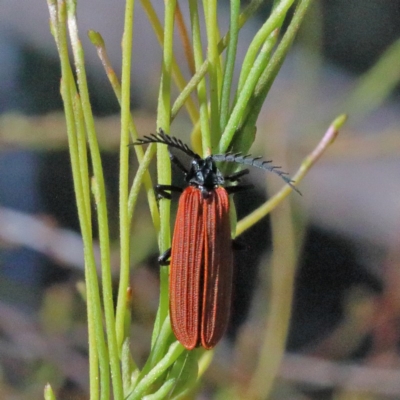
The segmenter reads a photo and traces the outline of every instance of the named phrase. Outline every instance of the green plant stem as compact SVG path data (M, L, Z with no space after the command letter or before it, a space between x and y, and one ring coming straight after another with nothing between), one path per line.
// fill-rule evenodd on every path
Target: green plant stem
M171 121L174 120L177 114L193 91L197 88L199 83L203 80L206 73L208 69L208 61L205 61L200 67L177 97L172 107L171 112Z
M171 73L173 56L174 17L176 4L176 0L171 0L166 3L165 12L163 52L162 70L158 100L157 119L157 127L164 129L165 132L169 133L170 127L171 86ZM168 306L169 302L168 285L169 278L168 273L168 268L160 267L160 299L156 322L153 332L153 339L158 336L163 322L168 315ZM159 248L162 253L166 251L170 246L171 239L170 230L170 200L160 201L160 223ZM160 144L157 147L157 166L158 182L161 184L171 184L171 168L167 146Z
M134 146L135 151L140 165L133 182L128 198L128 213L127 224L130 228L138 195L142 182L144 182L153 224L158 235L160 227L160 218L158 208L150 175L148 171L148 167L155 153L154 148L150 146L145 154L141 146ZM89 31L89 38L96 47L101 60L119 103L121 104L121 86L108 58L104 42L100 34L93 31ZM129 282L129 268L125 268L124 273L125 279L119 280L119 289L118 293L116 331L120 333L121 338L125 337L123 325L125 325L126 307L126 292ZM137 130L131 114L129 114L129 129L133 141L137 140L138 136Z
M99 388L99 381L101 384L101 389L104 394L103 400L109 393L109 373L108 360L102 326L102 319L95 258L93 252L93 248L91 224L87 211L89 206L85 202L84 186L89 187L88 177L83 175L80 166L80 158L79 149L74 123L75 118L72 103L72 95L74 83L71 70L62 72L61 91L64 104L64 111L66 116L69 148L74 186L82 237L84 245L85 271L87 310L89 345L89 360L90 386L91 400L95 400L100 398ZM62 43L61 45L62 53L64 53L64 48ZM100 361L100 377L99 374L99 359ZM63 6L61 4L60 8L62 13Z
M255 36L244 59L238 86L238 99L234 107L220 141L219 152L224 153L229 147L235 133L238 129L241 120L245 119L244 111L252 108L249 105L249 101L260 78L267 67L267 63L270 57L272 47L275 42L274 35L270 35L281 26L290 6L293 4L293 0L285 0L278 3L265 23ZM257 57L259 50L260 54Z
M265 3L265 0L253 0L244 8L243 12L240 13L239 18L239 30L241 29L248 20L250 18L254 15L260 6L264 3ZM230 40L230 37L229 30L220 41L218 45L219 50L220 54L227 46Z
M191 75L195 74L194 58L192 49L190 39L185 20L178 2L177 3L175 16L176 20L176 23L184 51L185 56L188 67Z
M130 269L130 223L128 206L129 190L129 127L131 118L130 111L130 81L132 50L132 46L134 5L134 0L126 0L125 11L124 29L122 43L122 67L121 90L121 126L120 149L119 193L119 214L120 236L120 269L118 295L116 314L116 330L118 350L119 355L125 338L125 316L127 303L126 302L126 295L129 283Z
M170 347L167 353L157 365L144 377L136 387L132 393L127 397L127 400L138 400L142 398L146 390L150 387L152 383L156 381L175 361L182 353L184 351L184 347L178 342L174 342Z
M91 205L89 176L87 154L88 156L87 148L83 113L80 98L76 92L76 88L71 75L70 95L73 100L73 113L75 117L75 122L78 151L79 167L79 171L81 178L81 185L83 201L80 205L78 201L77 202L78 207L84 207L87 220L86 222L88 233L92 238L91 213ZM92 304L98 298L96 294L91 294L90 290L90 285L86 285L86 299L88 306L88 312L87 317L88 321L94 321L93 305ZM90 369L93 369L95 374L98 375L98 371L99 365L98 354L96 350L96 343L94 343L94 351L89 352L89 357ZM99 393L98 376L97 376L93 382L90 382L91 389L90 393L93 399L99 399ZM93 332L89 336L96 337L96 329L93 323L92 324L88 323L88 329ZM87 264L85 263L85 269Z
M236 129L244 115L244 110L248 110L248 104L250 99L254 92L254 90L259 79L266 67L271 54L272 49L276 42L278 34L278 30L274 30L265 42L248 75L245 83L242 88L238 92L238 98L231 113L223 135L221 139L219 152L223 153L226 152L236 131Z
M221 68L218 47L218 32L217 9L217 0L203 0L203 4L207 36L207 58L209 62L208 70L209 80L209 101L210 113L209 117L210 121L211 137L211 149L203 147L203 152L211 151L212 154L216 147L220 137L220 122L219 117L220 103L219 105L220 97L219 78L218 70Z
M119 354L116 337L112 285L111 276L110 251L107 208L102 164L97 139L88 91L86 74L85 71L83 50L78 35L78 30L76 20L76 2L72 0L67 2L68 22L72 48L74 56L79 89L91 157L95 182L97 189L97 214L99 230L100 251L102 272L102 282L104 310L108 342L109 358L113 383L113 392L115 400L123 400L123 395L122 382L119 361Z
M145 153L140 163L139 167L137 171L129 194L128 205L129 222L131 223L133 216L135 207L138 197L142 182L144 179L145 175L147 175L149 166L154 156L155 152L155 147L149 147ZM148 188L146 187L147 196L155 204L150 207L155 209L154 211L153 224L157 234L159 234L160 228L160 222L156 199L155 196L153 187Z
M200 113L200 124L203 154L207 149L211 148L211 134L209 122L208 105L206 83L204 77L198 82L196 82ZM196 73L197 74L199 67L200 69L204 65L202 48L200 24L197 0L189 0L190 20L191 18L193 48ZM207 69L209 64L207 63Z
M202 377L207 370L213 359L215 354L213 351L203 351L198 360L198 378Z
M293 177L296 186L296 188L309 170L321 156L330 144L332 144L339 132L339 130L343 125L347 119L347 115L339 115L332 123L316 147L303 161L298 171ZM285 185L280 191L264 204L237 223L236 236L241 235L244 231L248 229L257 222L270 213L270 211L283 201L283 199L289 195L293 189L289 185Z
M129 195L128 205L130 220L131 221L133 216L136 200L135 196L137 192L136 187L143 181L147 195L151 215L156 232L158 233L160 224L158 208L150 175L147 169L144 174L140 173L141 169L139 168ZM94 31L89 31L88 35L91 41L96 47L99 56L118 101L121 105L121 86L117 76L110 62L103 39L99 33ZM143 150L142 146L133 146L140 165L143 163L147 166L149 161ZM129 129L132 141L136 141L139 135L135 124L134 123L132 115L130 115L129 124ZM154 155L154 152L149 153Z
M282 65L300 26L303 19L312 0L300 0L297 6L293 17L278 47L272 56L265 70L261 76L255 90L254 94L250 100L248 105L249 113L244 121L238 129L252 129L255 125L262 107L272 85ZM225 130L227 137L225 145L229 144L229 136L234 134Z
M277 3L273 9L270 16L260 29L252 40L242 64L241 73L239 78L238 91L239 93L241 91L253 66L255 60L260 49L274 30L280 27L289 9L295 1L293 0L282 0Z
M252 0L246 7L241 14L239 20L239 26L242 27L247 21L250 17L254 15L260 6L264 3L265 3L265 0Z
M167 379L163 384L156 392L150 395L143 396L143 400L162 400L168 398L168 394L169 394L176 383L176 379Z
M165 31L163 32L162 26L152 5L149 0L140 0L143 7L152 26L156 36L159 42L162 47L165 45L164 38ZM172 76L179 91L182 91L185 87L187 83L176 61L174 56L172 56L171 64L171 68ZM191 98L187 97L184 103L187 109L189 115L191 119L192 123L196 123L199 117L197 109L195 104ZM169 5L165 8L172 6L173 5Z
M183 352L173 365L168 374L168 378L175 379L176 383L171 394L171 398L177 399L182 398L187 398L187 396L193 389L196 384L198 377L198 360L200 355L206 351L203 349L198 349L193 351L187 351Z
M125 396L133 390L131 386L131 380L132 370L135 369L136 371L136 367L133 363L132 357L130 351L130 339L127 337L124 342L122 347L121 354L121 369L123 385L124 393Z
M72 171L78 212L84 246L85 268L87 300L90 368L90 386L91 400L97 400L99 396L99 383L100 381L104 400L109 394L109 373L108 360L102 327L102 320L96 268L92 244L91 226L87 211L90 205L85 204L85 197L83 187L85 183L89 188L88 177L82 176L80 168L79 152L76 135L76 129L72 98L77 94L68 56L67 35L66 31L67 7L65 1L57 1L48 0L52 31L58 48L60 58L62 75L61 84L61 92L64 104ZM99 360L100 362L100 377L99 374Z
M87 216L89 224L90 233L92 236L92 227L90 223L91 219L91 206L90 187L89 182L86 177L89 177L88 161L87 156L87 146L83 113L82 106L79 95L77 94L75 90L71 90L71 97L73 101L73 112L75 117L75 121L77 136L77 140L79 160L79 167L82 177L84 177L82 183L82 187L84 199L85 212Z
M138 381L139 381L148 374L148 373L162 358L167 348L171 341L172 329L169 316L164 320L159 335L155 338L155 342L152 345L152 350L146 362L139 375Z
M181 92L175 101L171 111L171 119L174 119L176 115L180 109L185 103L187 99L190 95L197 87L199 83L204 77L208 70L209 64L209 60L207 59L195 70L197 71L195 74L181 91ZM248 19L253 15L263 2L265 0L253 0L244 10L239 17L239 29L241 29ZM229 32L218 42L218 49L220 55L227 46L229 42ZM193 45L194 49L196 47L194 43Z
M220 107L220 126L221 132L224 130L227 122L230 110L231 88L234 70L238 39L239 29L240 1L238 0L231 0L230 4L230 22L229 35L230 39L228 43L227 55L223 77Z

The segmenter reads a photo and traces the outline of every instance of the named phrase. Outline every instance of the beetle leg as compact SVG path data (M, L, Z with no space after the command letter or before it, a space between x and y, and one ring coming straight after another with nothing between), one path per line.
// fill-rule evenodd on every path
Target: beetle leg
M244 169L242 170L224 177L224 180L232 182L239 181L240 177L241 177L249 173L249 171L248 169Z
M154 188L157 195L157 198L160 199L165 198L170 200L171 198L171 193L168 192L170 191L175 191L181 193L182 193L183 189L177 186L172 185L168 185L158 184Z
M181 162L178 158L169 151L169 157L172 163L176 165L184 174L186 176L188 172L188 171Z
M250 189L251 189L255 186L251 184L247 184L249 185L230 186L225 188L225 189L228 193L229 194L237 193L243 191Z
M169 259L171 255L171 248L170 248L167 250L162 254L158 257L158 262L160 266L165 266L169 265L170 262Z

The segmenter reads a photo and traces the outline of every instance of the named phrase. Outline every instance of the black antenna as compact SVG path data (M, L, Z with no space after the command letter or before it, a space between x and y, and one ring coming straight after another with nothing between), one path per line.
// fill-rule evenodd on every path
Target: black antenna
M251 166L272 172L279 176L294 190L301 195L301 192L293 185L294 181L290 178L286 172L280 170L280 166L271 165L272 160L263 161L260 156L252 158L250 154L244 155L241 153L231 153L229 152L225 154L218 154L209 156L213 161L222 162L231 162ZM133 145L140 145L152 143L160 143L180 150L189 156L199 161L201 158L198 154L194 152L178 138L168 135L160 128L157 134L152 134L137 140Z
M211 156L214 161L225 162L232 162L240 164L252 166L258 168L275 173L279 176L294 190L301 195L301 192L293 185L294 181L289 177L287 172L280 170L280 166L271 165L272 160L263 161L261 156L255 157L251 157L251 154L244 155L241 153L227 153L225 154L217 154Z
M189 156L197 159L202 158L198 154L194 153L190 148L179 139L175 137L168 135L160 128L158 134L152 134L148 136L144 136L143 139L138 139L137 142L134 142L133 145L139 145L151 143L159 143L167 145L167 146L176 148L182 151Z

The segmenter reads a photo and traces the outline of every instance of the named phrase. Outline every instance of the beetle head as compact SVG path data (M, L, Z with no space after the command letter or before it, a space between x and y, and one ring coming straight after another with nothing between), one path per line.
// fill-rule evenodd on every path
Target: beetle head
M191 167L186 177L187 183L196 186L203 191L210 191L219 186L224 184L224 179L222 174L217 167L211 156L209 156L203 159L199 157L196 157L192 160Z

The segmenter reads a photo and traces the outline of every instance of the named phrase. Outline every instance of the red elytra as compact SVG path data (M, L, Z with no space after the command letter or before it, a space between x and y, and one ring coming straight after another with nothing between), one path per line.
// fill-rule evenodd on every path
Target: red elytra
M185 189L180 197L172 243L170 265L170 314L172 327L176 337L185 347L190 350L200 345L206 349L211 349L216 345L223 335L228 325L231 305L233 265L233 254L229 216L229 197L227 191L221 186L212 191L207 198L203 197L201 191L192 185Z

